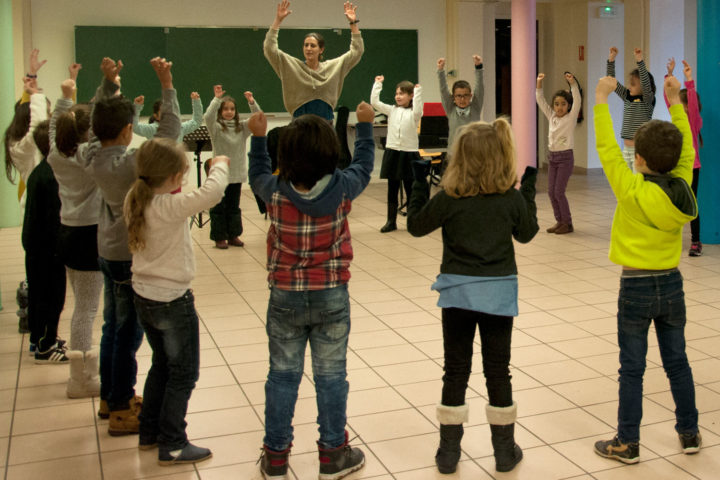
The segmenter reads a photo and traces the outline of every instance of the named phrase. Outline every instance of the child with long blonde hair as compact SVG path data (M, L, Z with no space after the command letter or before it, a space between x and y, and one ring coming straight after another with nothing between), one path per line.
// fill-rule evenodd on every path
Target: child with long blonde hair
M171 194L181 186L188 164L185 152L173 139L155 138L144 143L137 151L136 179L125 199L124 215L128 228L128 242L132 255L132 284L137 315L153 351L152 364L145 384L143 406L139 418L139 448L143 450L159 446L158 462L162 465L202 461L212 456L209 449L197 447L187 441L185 417L189 398L199 376L199 326L191 286L195 271L195 263L189 228L188 217L212 206L220 200L227 185L229 158L222 156L213 159L208 178L200 189L185 193Z
M497 472L511 471L522 458L522 451L514 442L514 423L517 413L517 404L513 401L509 370L513 317L517 315L518 284L513 239L523 243L529 242L538 231L535 199L536 168L527 167L517 191L515 142L511 127L507 120L500 118L491 123L475 122L460 128L453 144L449 163L441 184L442 190L429 200L429 188L424 174L416 174L408 211L407 229L414 236L426 235L442 227L443 258L438 277L432 288L440 293L438 306L442 307L442 320L444 351L444 371L441 403L436 411L440 426L440 443L436 456L436 463L440 473L454 473L460 456L460 444L463 433L463 423L469 419L465 395L472 366L473 344L476 326L480 333L483 366L489 401L485 412L490 425Z

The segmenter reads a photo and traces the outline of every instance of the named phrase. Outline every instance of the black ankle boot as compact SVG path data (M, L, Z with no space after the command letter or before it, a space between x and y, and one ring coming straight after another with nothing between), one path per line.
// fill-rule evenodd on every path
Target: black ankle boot
M387 222L380 230L381 233L386 233L392 231L397 230L396 220L397 216L398 206L397 204L388 204L387 209Z
M365 463L365 457L363 451L360 449L349 445L347 430L345 433L345 442L341 445L335 448L328 449L321 447L318 442L319 468L319 480L338 480L363 467Z
M510 471L520 462L523 457L522 449L514 442L514 424L506 425L491 425L491 439L493 447L496 464L496 471L501 472L506 472Z
M499 472L506 472L510 471L520 462L523 457L523 453L519 446L515 443L514 436L514 425L517 415L517 404L513 403L510 407L500 407L489 405L486 406L486 414L491 430L491 438L496 464L496 470Z
M292 445L283 451L279 452L271 450L265 445L262 446L262 454L260 459L262 475L266 479L282 479L286 478L288 467L288 458Z
M440 424L440 443L435 457L435 461L439 472L445 474L449 474L454 473L461 455L461 440L464 433L464 429L462 424L458 425L444 425Z

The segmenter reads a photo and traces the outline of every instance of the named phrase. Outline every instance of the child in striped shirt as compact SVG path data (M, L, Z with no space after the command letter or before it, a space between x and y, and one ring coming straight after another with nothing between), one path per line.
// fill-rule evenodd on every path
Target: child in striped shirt
M623 156L630 169L634 169L635 148L634 137L635 133L640 126L651 119L656 101L655 96L656 88L653 76L648 71L644 62L642 49L634 48L634 56L638 67L629 73L629 89L618 81L615 92L624 102L621 136L623 140ZM615 47L611 47L607 63L607 76L615 77L615 59L619 50Z

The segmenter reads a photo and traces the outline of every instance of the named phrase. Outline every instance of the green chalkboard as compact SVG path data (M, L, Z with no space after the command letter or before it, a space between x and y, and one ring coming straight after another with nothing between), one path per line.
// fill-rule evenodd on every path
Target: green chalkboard
M89 101L102 78L99 66L103 56L124 60L125 68L121 71L123 93L130 98L145 94L145 115L149 114L151 102L160 97L159 84L149 63L151 57L162 56L173 62L173 76L182 113L190 113L191 105L189 95L193 90L200 93L204 106L208 105L213 95L213 85L221 83L228 94L236 98L239 112L250 112L242 94L249 89L266 112L284 112L280 81L262 54L262 44L267 30L250 28L119 27L75 26L76 61L84 65L78 83L78 101ZM363 29L362 33L365 44L365 52L361 61L346 78L338 106L345 105L352 109L362 100L368 101L375 75L384 74L387 87L382 96L383 101L393 104L394 88L387 88L403 80L418 81L418 39L416 30L397 30ZM333 58L347 52L350 42L350 29L317 29L326 39L325 58ZM279 46L283 51L302 58L302 42L308 29L280 29Z

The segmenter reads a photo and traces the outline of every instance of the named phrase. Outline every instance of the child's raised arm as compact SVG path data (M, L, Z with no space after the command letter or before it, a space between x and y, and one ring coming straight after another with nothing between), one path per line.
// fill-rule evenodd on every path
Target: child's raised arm
M190 96L191 100L192 108L192 118L189 120L182 123L182 133L181 131L183 137L188 134L194 131L202 125L203 117L203 112L202 103L198 92L191 92Z
M446 62L445 58L440 57L436 62L437 66L437 70L438 80L440 92L440 97L443 108L446 112L450 112L453 106L453 96L449 89L446 76L445 68Z
M370 101L371 105L378 111L386 115L390 114L392 110L392 106L384 103L380 101L380 92L381 92L384 80L384 75L377 75L375 79L371 92Z
M223 90L222 85L213 85L213 91L214 97L208 106L203 118L206 126L210 134L213 135L217 127L217 115L221 104L220 99L225 95L225 91Z
M552 109L544 97L543 86L543 81L545 77L545 73L539 73L536 79L536 90L535 94L536 102L541 111L546 117L549 121L551 118L553 113Z
M96 91L95 97L95 101L99 101L110 97L118 93L120 86L120 79L119 74L123 67L123 64L121 60L115 61L108 57L104 57L101 63L100 68L103 73L104 78L101 84Z
M348 197L352 200L359 196L369 183L374 163L374 154L375 150L371 124L374 119L374 112L371 106L363 101L357 106L356 115L358 122L356 125L356 137L351 164L342 172L343 180Z
M155 71L162 88L162 98L163 102L160 110L161 114L157 132L155 133L155 137L160 137L169 138L175 140L179 137L181 129L181 125L176 91L174 90L171 70L172 62L168 62L165 58L156 57L150 60L151 65Z
M475 54L472 56L475 68L475 74L476 80L471 103L478 111L482 110L484 99L484 89L483 66L483 58L479 55Z
M687 98L687 107L688 116L694 137L696 138L703 124L700 114L700 107L692 73L692 69L684 59L682 62L684 67L683 72L686 78L685 83Z
M638 70L638 74L642 89L643 102L647 104L653 104L655 98L655 94L653 91L649 73L643 59L643 53L641 49L635 47L633 51Z
M618 52L617 47L612 46L614 47L610 47L609 52L608 59L606 67L606 75L609 77L615 77L615 60L617 56ZM616 92L620 98L624 100L627 94L627 89L622 83L618 81L617 83Z

